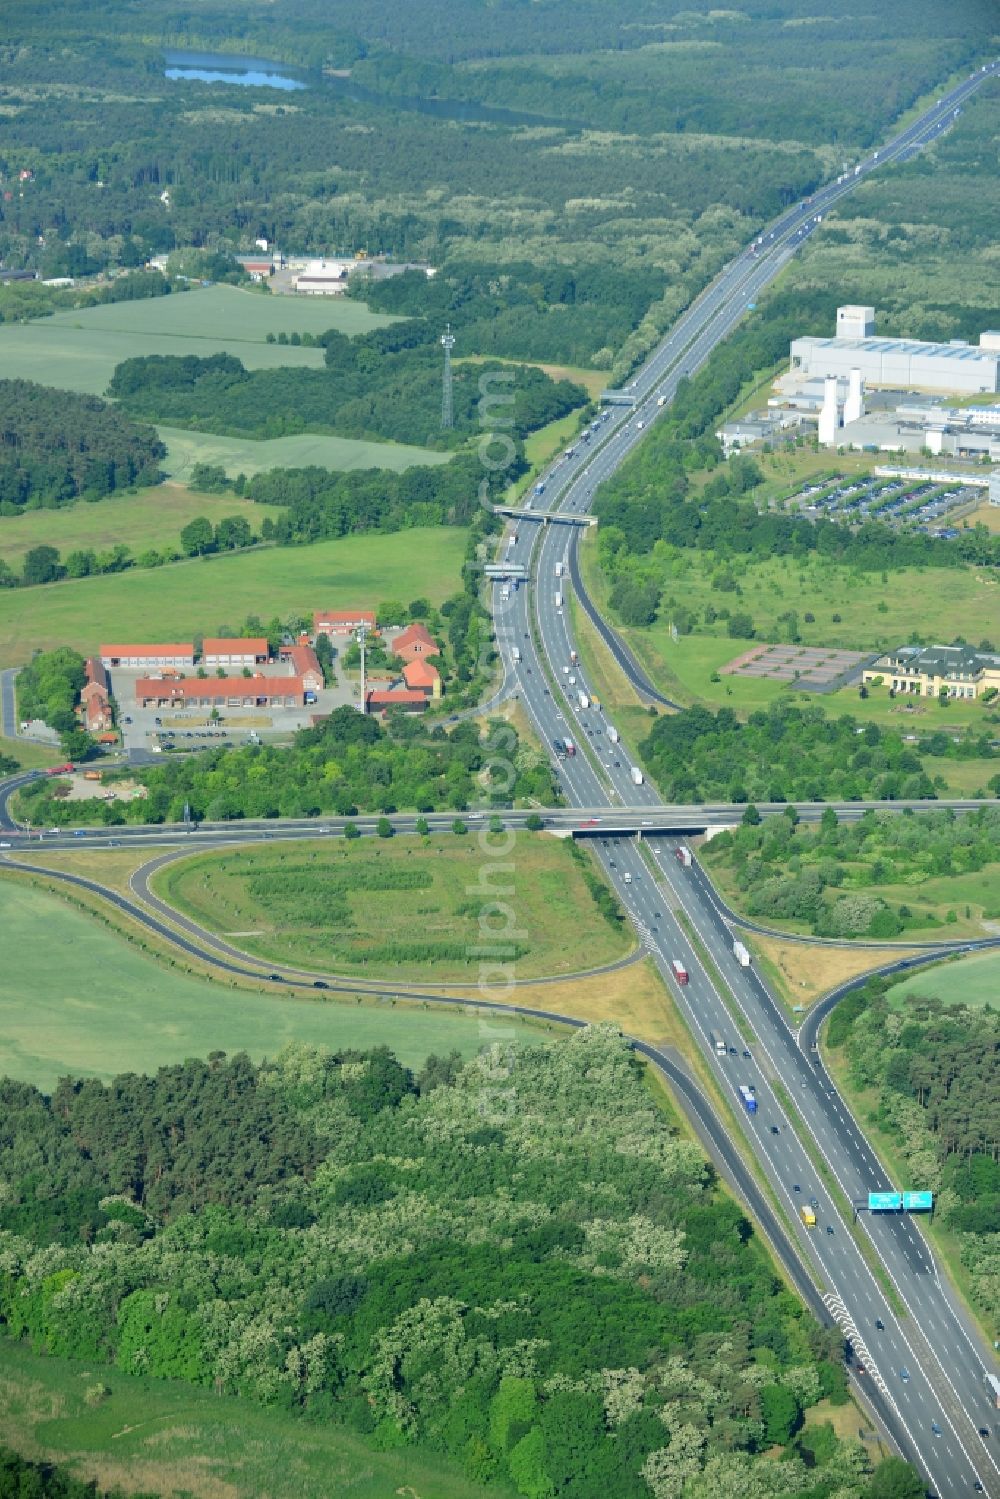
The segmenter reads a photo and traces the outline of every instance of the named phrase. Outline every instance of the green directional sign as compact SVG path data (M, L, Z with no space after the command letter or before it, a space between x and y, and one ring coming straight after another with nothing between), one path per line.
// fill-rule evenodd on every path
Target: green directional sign
M899 1210L902 1204L902 1194L898 1192L868 1192L868 1207L870 1211L878 1211Z
M929 1191L903 1191L902 1196L902 1206L905 1211L916 1211L931 1210L933 1206L933 1193Z

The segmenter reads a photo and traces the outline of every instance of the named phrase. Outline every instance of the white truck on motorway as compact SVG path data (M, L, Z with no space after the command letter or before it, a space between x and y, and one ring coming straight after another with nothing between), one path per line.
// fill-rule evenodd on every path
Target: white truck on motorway
M616 745L619 741L620 737L618 730L614 726L609 724L607 727L608 736L612 743Z
M520 647L514 646L512 649L512 658L513 662L518 663L521 661L521 652Z
M630 776L633 784L638 786L643 784L643 772L637 767L633 765L630 769Z
M581 711L590 707L590 699L587 693L582 690L578 692L578 700Z
M555 607L557 611L562 609L562 605L563 601L561 592L556 592L555 597Z
M564 566L563 562L560 560L555 563L555 575L557 578L561 578L563 574Z
M733 944L733 952L734 956L741 967L748 968L751 963L751 959L749 951L743 942L737 939Z

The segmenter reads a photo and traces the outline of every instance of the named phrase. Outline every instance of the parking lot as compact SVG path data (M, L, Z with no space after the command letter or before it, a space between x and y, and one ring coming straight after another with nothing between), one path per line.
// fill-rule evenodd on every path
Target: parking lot
M138 707L135 694L135 681L148 677L148 672L137 669L116 668L110 673L112 693L118 705L119 723L126 752L205 747L212 742L246 743L287 740L296 730L311 726L316 716L325 716L344 703L356 705L359 700L357 684L341 679L336 687L318 691L315 702L292 708L267 706L257 707L248 706L230 707L221 702L213 711L202 706ZM291 674L284 665L276 665L263 673L269 678L280 678Z
M757 646L735 658L721 668L721 674L763 678L786 682L794 682L801 687L823 692L834 690L846 684L860 673L861 667L873 659L871 654L829 648L778 644Z
M822 517L857 526L873 519L895 530L912 530L940 538L951 539L960 535L959 528L953 524L955 515L980 504L982 492L973 486L873 477L851 478L841 475L824 482L806 486L791 498L790 503L799 505L800 513L812 519Z

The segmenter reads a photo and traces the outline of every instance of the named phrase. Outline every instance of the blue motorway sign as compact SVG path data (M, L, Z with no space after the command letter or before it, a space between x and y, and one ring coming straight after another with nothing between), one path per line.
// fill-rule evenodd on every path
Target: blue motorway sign
M870 1211L891 1210L899 1210L902 1204L902 1194L898 1192L868 1192L868 1207Z
M902 1196L902 1206L904 1210L910 1211L931 1210L933 1206L933 1193L929 1191L903 1191Z

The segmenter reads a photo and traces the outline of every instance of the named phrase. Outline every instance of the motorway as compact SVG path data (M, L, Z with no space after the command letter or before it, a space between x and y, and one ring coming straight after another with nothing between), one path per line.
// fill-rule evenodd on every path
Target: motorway
M733 958L731 926L699 864L683 867L674 856L678 835L738 821L743 809L730 806L666 808L648 781L634 782L625 745L611 742L602 712L565 695L573 638L564 594L571 585L579 594L578 529L522 515L509 526L500 555L531 569L534 583L493 593L497 638L504 665L502 695L516 691L545 746L571 735L579 750L555 766L568 808L539 810L547 829L589 835L605 872L718 1079L779 1204L798 1232L795 1250L706 1100L668 1056L645 1045L636 1047L666 1073L698 1120L699 1132L740 1190L813 1310L837 1321L850 1340L852 1375L901 1451L920 1466L935 1494L1000 1493L995 1417L983 1380L991 1358L935 1264L913 1217L862 1213L855 1227L850 1206L888 1185L877 1158L819 1062L814 1027L796 1035L757 970L742 968ZM635 404L607 412L596 432L544 477L546 510L584 514L599 483L613 473L673 397L680 379L698 369L819 224L825 211L874 170L909 157L948 128L963 100L999 67L994 64L951 89L901 134L806 202L789 210L721 273L673 327L628 388ZM342 834L343 819L201 827L198 844ZM141 841L151 847L185 838L184 830L130 827L45 832L45 847ZM594 618L624 671L646 696L667 704L604 622ZM12 825L6 804L17 778L0 791L0 844L27 853L26 833ZM206 954L169 929L168 938L224 970L244 971L216 951ZM796 1252L825 1291L820 1304L795 1259ZM800 1227L800 1208L814 1198L817 1228ZM754 1089L756 1112L744 1111L739 1088ZM502 812L504 824L522 827L530 813ZM431 828L449 827L453 815L427 815ZM514 1013L547 1014L524 1006L488 1006ZM137 918L158 931L157 919L136 906ZM394 817L397 831L412 829L415 818ZM358 818L359 830L374 833L376 818ZM675 982L673 961L681 962L689 981ZM60 875L72 883L107 891L79 877ZM864 806L844 806L840 815L861 816ZM822 806L803 809L804 816L820 816ZM308 979L279 981L305 989ZM577 667L578 691L587 688Z
M854 1213L853 1206L889 1184L873 1151L819 1062L811 1038L805 1051L760 974L734 960L731 930L699 865L682 866L674 856L677 840L645 830L645 840L595 837L596 854L740 1118L746 1137L788 1216L797 1222L803 1201L815 1200L818 1226L800 1231L802 1247L827 1289L825 1302L847 1335L862 1378L890 1413L888 1428L938 1496L1000 1491L1000 1465L993 1453L995 1409L984 1384L993 1359L936 1265L913 1215ZM578 527L539 522L522 512L503 536L499 556L531 570L532 584L494 586L493 606L508 691L517 693L546 747L571 738L578 751L556 760L561 789L570 806L639 810L652 822L660 799L646 780L635 783L627 748L610 737L603 713L587 703L588 686L571 653L575 651L567 600L568 587L579 588ZM629 386L635 404L604 413L599 427L543 476L546 510L585 514L600 483L616 470L674 395L680 379L700 367L823 218L824 211L873 171L907 158L947 128L964 99L997 69L996 63L948 91L919 119L847 175L780 217L745 254L730 263L678 322ZM622 668L644 695L664 702L602 620L594 619ZM739 1087L754 1090L756 1111L744 1111ZM688 981L676 983L673 962L681 963Z

